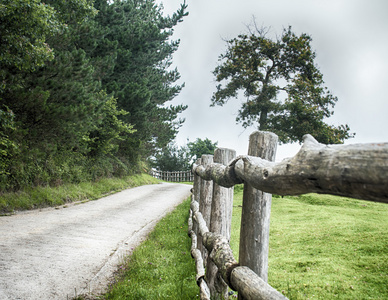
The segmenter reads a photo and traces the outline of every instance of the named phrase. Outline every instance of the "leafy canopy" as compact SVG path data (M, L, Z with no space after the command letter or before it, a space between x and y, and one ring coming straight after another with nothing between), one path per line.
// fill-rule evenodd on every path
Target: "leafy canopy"
M260 29L256 27L254 31L250 30L250 34L243 34L227 42L227 51L218 58L221 64L216 67L213 73L216 77L216 81L220 83L212 98L212 105L223 105L231 98L238 98L239 92L243 92L245 99L235 121L242 123L245 128L254 124L258 123L258 129L275 132L282 143L301 141L304 134L310 133L319 141L323 143L341 143L346 139L352 137L348 125L333 126L325 123L324 119L330 117L333 113L333 108L337 100L324 85L323 76L313 61L316 56L310 45L312 38L306 34L296 35L291 28L284 29L281 37L275 40L268 38L266 29Z
M198 138L193 142L188 142L187 145L179 147L175 143L171 142L165 147L159 151L151 161L152 165L159 170L164 171L186 171L190 169L192 164L197 158L201 158L202 154L213 154L217 146L217 142L214 143L206 137L204 140Z
M100 40L88 44L89 54L95 62L102 82L102 88L117 99L118 108L130 112L121 118L135 127L134 142L142 156L146 157L153 154L173 140L184 120L178 119L178 114L185 110L188 106L180 105L175 106L166 104L182 90L183 86L174 84L181 77L177 69L171 69L172 61L172 54L178 49L179 41L172 40L173 28L188 15L187 6L184 2L172 16L164 16L160 7L152 0L139 0L115 1L110 4L106 1L98 0L95 5L99 12L96 18L97 26L102 34ZM98 65L102 64L101 70Z
M141 159L155 154L174 138L183 121L177 115L187 107L183 105L172 105L168 103L179 93L183 86L175 84L180 75L178 71L172 68L172 55L179 46L179 41L172 40L173 29L187 14L185 1L171 17L163 15L163 7L152 0L1 0L0 5L0 189L17 189L24 186L52 184L56 185L65 182L76 182L108 176L121 176L140 169Z
M199 138L198 138L193 142L189 142L187 146L188 146L189 154L192 160L194 161L199 158L204 154L209 154L213 155L215 150L217 147L218 142L212 142L210 139L206 138L203 140Z

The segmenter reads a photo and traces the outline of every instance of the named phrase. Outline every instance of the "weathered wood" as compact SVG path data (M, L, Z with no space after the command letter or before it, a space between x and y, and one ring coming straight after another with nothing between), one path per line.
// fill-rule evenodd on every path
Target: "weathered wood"
M268 284L249 268L244 266L240 266L233 269L230 277L231 283L231 287L239 292L243 299L252 300L284 300L289 298L286 297Z
M199 249L191 249L191 254L195 261L197 274L196 275L196 280L197 284L200 288L200 299L207 300L207 299L211 299L210 295L210 291L206 282L204 278L205 276L205 270L203 266L203 262L201 252ZM193 233L192 231L193 235L195 235L194 231Z
M199 176L204 180L212 180L219 185L227 188L229 187L233 187L234 185L243 183L243 181L236 175L234 170L235 168L235 164L239 158L232 161L226 166L222 164L214 163L206 166L206 167L198 163L193 164L192 171L195 174Z
M388 143L380 144L327 145L320 144L310 135L306 135L301 150L292 158L286 159L279 163L275 163L252 157L242 157L235 164L235 173L242 179L249 182L253 186L267 192L282 195L297 195L311 192L336 195L388 203Z
M196 281L199 286L199 281L200 279L205 277L205 270L203 265L203 261L201 253L196 247L194 249L192 246L191 253L191 254L195 261L196 265ZM193 233L192 238L195 242L195 245L197 239L194 232L194 235Z
M192 231L193 223L193 209L190 209L190 213L188 223L189 230L188 231L188 236L192 239L191 250L191 255L195 261L196 267L196 280L197 284L200 288L200 299L207 300L211 300L210 292L209 288L205 280L205 270L202 257L201 252L197 247L197 236L193 229ZM198 202L192 199L191 205L194 209L196 213L199 213L198 208Z
M262 278L266 282L268 278L268 262L269 240L270 212L272 195L268 194L256 189L247 182L244 185L244 189L240 232L239 261L242 266L247 266ZM250 135L248 155L255 156L259 156L267 160L273 161L275 157L278 140L277 136L273 133L256 131Z
M197 211L194 215L193 217L194 219L198 224L199 233L198 241L198 247L201 240L202 243L202 239L203 238L199 239L199 237L202 237L205 233L209 232L208 228L204 219L201 213L202 212Z
M193 169L192 171L194 175L193 190L194 188L194 199L196 199L198 201L200 198L200 190L201 178ZM201 160L200 158L196 160L195 165L201 165Z
M210 253L211 258L218 268L221 276L226 283L230 285L230 276L231 272L238 264L234 257L228 241L224 236L210 232L206 232L203 237L203 243Z
M231 229L231 222L233 207L233 187L229 188L226 188L214 182L213 187L213 199L211 211L211 220L209 228L211 232L220 234L224 236L230 241ZM230 162L236 157L236 151L231 149L221 148L216 148L214 155L214 162L217 163L222 164L226 166Z
M226 188L221 186L214 182L213 187L213 198L211 208L211 219L209 229L211 232L225 236L229 241L230 239L231 220L233 207L233 188ZM209 256L207 263L206 280L210 290L212 299L228 299L228 286L220 276L217 276L218 268ZM236 157L236 153L234 150L223 148L217 148L214 153L214 162L226 165Z
M190 208L188 222L188 231L190 237L190 233L193 229L193 212Z
M205 220L206 224L210 224L211 207L212 203L212 193L213 183L212 181L202 180L200 190L199 211L201 212ZM203 167L209 165L213 163L213 155L203 155L201 159Z
M198 201L200 198L200 189L201 179L197 174L193 172L194 176L193 189L193 195L194 199ZM198 235L198 225L195 221L193 224L193 228L194 232ZM196 161L197 164L201 164L201 160L199 157Z
M206 282L205 279L202 278L200 281L199 285L200 289L200 299L203 300L209 300L211 299L210 294L210 292Z
M212 195L213 181L201 180L200 189L199 210L202 214L206 225L210 224L210 220L212 200ZM201 251L204 262L206 268L207 258L208 254L206 248L204 247L200 237L199 236L198 247ZM201 160L202 165L205 166L209 165L213 163L213 155L202 155Z
M198 238L201 236L202 236L207 232L209 232L209 230L203 217L200 211L199 210L199 205L197 201L196 202L192 196L192 200L190 206L193 213L193 218L196 222L198 226L198 234L199 234ZM198 245L200 241L202 244L202 239L198 239L198 243Z
M261 159L247 156L240 156L231 162L228 167L219 164L211 166L205 169L197 165L193 165L193 171L197 174L207 173L209 178L226 188L242 182L249 182L252 186L265 192L281 195L298 195L313 192L323 194L330 194L367 200L388 203L388 187L386 183L388 176L388 143L370 144L336 145L324 145L319 143L310 135L306 135L301 149L295 156L276 163ZM217 168L221 177L212 177L212 167ZM234 179L226 173L234 174Z
M224 281L228 284L230 288L238 292L245 299L275 299L282 300L287 299L286 297L277 291L264 281L255 273L247 267L240 267L234 257L228 241L225 237L207 231L204 235L203 240L204 244L210 253L210 257L220 270L220 275ZM197 280L202 279L197 277Z

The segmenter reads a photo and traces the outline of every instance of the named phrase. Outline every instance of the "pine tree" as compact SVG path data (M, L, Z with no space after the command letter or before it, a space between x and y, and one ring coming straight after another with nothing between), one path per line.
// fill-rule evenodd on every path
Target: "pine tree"
M151 154L158 147L163 147L174 138L183 120L177 120L178 114L187 108L184 106L165 106L166 102L170 101L179 93L183 86L173 84L180 78L177 70L169 70L173 52L177 50L180 41L169 41L173 32L172 28L186 16L186 4L182 4L181 8L171 17L164 17L160 7L156 5L154 1L144 0L138 1L128 0L126 1L114 1L111 5L104 1L96 1L96 8L100 11L96 19L103 34L97 46L89 53L96 63L106 67L100 67L100 72L103 88L117 99L119 108L129 113L122 119L135 126L136 132L131 143L122 143L122 150L128 155L137 155L133 152L141 153L145 157Z

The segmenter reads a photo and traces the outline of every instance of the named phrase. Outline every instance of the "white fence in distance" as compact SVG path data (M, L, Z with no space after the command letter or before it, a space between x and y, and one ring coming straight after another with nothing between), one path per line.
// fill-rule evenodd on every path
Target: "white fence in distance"
M151 170L150 175L158 179L170 182L193 182L194 178L194 176L191 170L185 171L169 171Z

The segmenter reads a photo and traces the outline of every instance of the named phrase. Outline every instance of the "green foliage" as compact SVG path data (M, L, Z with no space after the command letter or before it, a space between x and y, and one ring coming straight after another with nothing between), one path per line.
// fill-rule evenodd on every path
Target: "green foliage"
M160 150L151 161L152 165L159 170L164 171L186 171L191 169L191 165L196 159L201 157L204 154L213 154L217 146L217 142L214 143L206 137L204 140L198 138L193 142L188 142L187 146L183 146L179 147L174 143L170 143L165 147Z
M80 182L104 177L129 175L140 167L140 161L168 143L174 138L183 120L177 120L177 116L186 106L167 106L166 102L172 100L183 86L174 86L174 82L180 78L177 70L170 70L172 53L177 49L179 42L170 40L173 28L187 13L185 4L171 17L162 15L162 10L154 1L54 0L41 1L35 0L6 1L0 4L0 154L0 190L7 190L36 185L57 185L67 182Z
M198 138L193 142L189 142L187 145L188 148L191 161L194 161L199 158L204 154L209 154L213 155L215 150L217 147L218 142L213 142L207 138L203 140L199 138Z
M0 6L0 64L2 67L1 75L5 76L3 66L15 67L20 70L31 70L43 65L46 61L54 58L52 50L46 42L46 38L64 29L64 25L58 21L55 9L49 5L47 5L38 0L4 0Z
M89 54L101 69L98 69L103 88L117 99L118 107L130 113L121 118L127 123L133 124L136 131L133 136L138 143L141 154L146 157L154 152L156 148L161 148L168 144L175 136L183 120L176 120L178 114L187 108L184 106L166 106L165 103L171 100L179 93L183 86L173 85L180 77L177 70L170 70L172 55L177 49L180 41L171 41L172 28L186 16L186 4L182 4L180 9L171 17L164 17L158 5L153 1L131 1L114 1L111 5L104 1L96 1L96 8L100 11L95 21L100 31L104 33L84 47L89 49Z
M44 3L39 0L4 0L0 5L0 92L5 89L8 84L15 84L13 77L21 71L32 71L39 67L44 66L46 62L52 60L54 57L53 47L47 41L49 37L62 34L67 28L69 19L73 22L80 22L85 19L94 15L95 11L89 0L73 0L67 1L53 0L49 0Z
M174 143L170 143L156 154L154 159L151 162L152 166L153 166L159 170L164 171L186 171L190 169L190 160L189 153L187 147L183 146L184 147L179 147Z
M132 125L124 123L123 121L119 119L119 116L129 114L126 111L117 109L117 101L112 97L106 101L103 106L99 118L100 123L94 127L96 128L90 132L89 139L89 156L94 157L101 155L105 156L108 155L114 155L117 153L119 146L118 142L126 140L134 131ZM102 97L105 97L105 93L102 93Z
M14 115L12 111L8 107L4 107L4 109L0 109L0 178L5 176L9 174L8 168L13 157L17 152L18 146L13 140L9 138L9 135L13 133L16 130L14 120Z
M238 91L243 91L246 99L238 113L236 121L241 123L245 128L257 123L260 130L267 130L276 133L282 143L301 141L304 134L310 133L319 141L325 143L341 143L352 136L347 125L334 126L326 124L323 120L334 114L332 110L337 100L324 85L323 76L314 63L315 54L311 48L311 37L306 34L297 35L289 28L284 30L282 36L274 41L267 37L264 29L256 29L256 33L243 34L227 42L228 47L225 54L221 55L219 59L221 64L215 68L214 73L219 84L212 98L212 105L223 105L231 98L238 98Z

